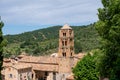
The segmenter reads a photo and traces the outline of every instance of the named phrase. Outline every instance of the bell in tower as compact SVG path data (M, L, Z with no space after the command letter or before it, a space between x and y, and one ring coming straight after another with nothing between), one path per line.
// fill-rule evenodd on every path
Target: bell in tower
M59 49L58 56L61 57L72 57L74 54L74 33L71 27L67 24L65 24L59 31Z

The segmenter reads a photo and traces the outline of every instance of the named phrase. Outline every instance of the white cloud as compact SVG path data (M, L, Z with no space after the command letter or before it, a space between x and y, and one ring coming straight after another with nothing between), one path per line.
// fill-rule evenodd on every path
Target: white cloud
M1 0L0 3L0 15L2 16L2 20L4 20L4 22L11 25L12 24L17 24L15 25L23 24L21 25L28 24L38 25L41 24L47 25L52 24L61 24L68 23L72 24L77 23L84 23L93 22L97 20L97 8L102 7L101 2L101 0Z

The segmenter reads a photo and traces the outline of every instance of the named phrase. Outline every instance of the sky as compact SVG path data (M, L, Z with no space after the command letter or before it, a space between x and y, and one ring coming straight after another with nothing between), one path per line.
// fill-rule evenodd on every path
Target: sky
M5 24L3 28L3 33L4 35L9 34L16 34L23 33L27 31L30 31L34 30L48 27L58 25L63 25L67 23L67 24L72 25L87 25L97 21L98 19L97 13L98 13L97 9L102 7L101 0L0 0L0 13L1 19L4 23Z

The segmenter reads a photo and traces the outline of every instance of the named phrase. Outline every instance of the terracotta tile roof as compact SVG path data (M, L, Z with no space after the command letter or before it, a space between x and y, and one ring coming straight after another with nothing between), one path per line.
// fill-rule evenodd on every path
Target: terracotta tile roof
M83 53L78 53L80 54L75 54L74 57L81 59L82 58L87 54Z
M10 66L18 70L20 69L31 68L32 68L32 66L28 64L23 63L19 64L21 63Z
M21 54L21 55L18 56L18 58L22 58L26 56L26 55Z
M41 56L37 57L33 56L26 56L19 60L20 64L21 63L31 64L34 71L35 70L48 71L53 71L57 72L58 70L58 59L53 57L45 56Z
M60 29L73 29L67 24L66 24Z
M39 63L48 64L46 63L51 64L57 64L57 58L49 57L41 56L37 57L33 56L26 56L19 60L21 62L36 63Z
M3 62L3 67L11 66L13 64L11 62L7 63Z
M33 70L48 71L51 71L58 72L58 65L54 65L42 64L32 64L33 68Z
M10 59L5 58L4 57L3 62L10 62L12 60Z

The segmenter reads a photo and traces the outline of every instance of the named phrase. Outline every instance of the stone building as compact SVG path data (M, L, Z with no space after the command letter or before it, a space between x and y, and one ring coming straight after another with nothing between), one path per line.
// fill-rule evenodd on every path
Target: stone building
M59 31L59 46L58 53L55 53L50 56L37 56L39 57L33 56L21 55L14 59L4 60L3 66L4 68L2 72L2 74L3 80L72 80L74 79L72 73L72 69L76 64L84 55L85 54L74 54L74 33L72 29L69 25L65 24Z
M70 28L68 24L65 24L59 31L59 52L58 53L59 57L69 57L67 58L73 57L74 53L74 33L71 27Z
M3 71L5 75L4 76L3 80L32 80L32 66L24 64L14 64L4 67Z

